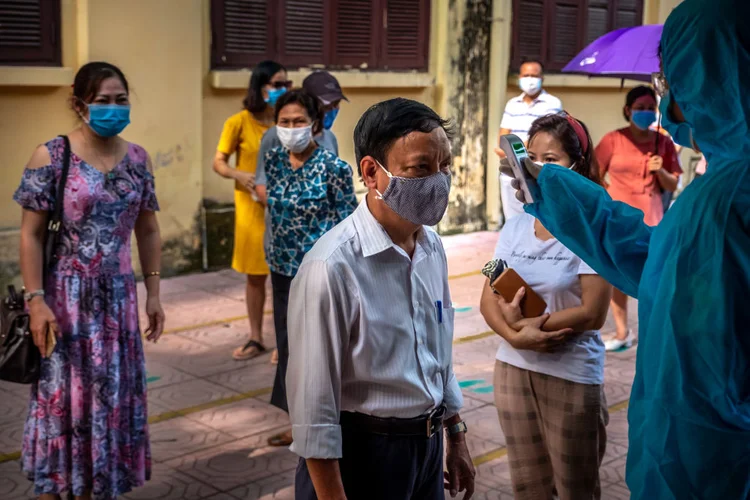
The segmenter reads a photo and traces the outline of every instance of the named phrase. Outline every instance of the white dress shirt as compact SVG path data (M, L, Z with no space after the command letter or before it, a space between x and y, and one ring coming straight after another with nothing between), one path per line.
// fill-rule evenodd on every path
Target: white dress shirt
M444 403L449 417L457 414L463 404L463 398L452 368L452 346L454 317L448 281L447 261L440 237L426 226L419 233L413 258L395 244L370 212L365 198L354 213L322 237L305 257L291 287L288 312L290 354L286 382L293 437L292 451L304 458L336 459L342 457L342 437L339 421L341 411L356 412L381 417L413 418L425 414Z
M538 118L562 111L562 104L560 99L542 90L538 96L529 104L524 100L525 94L522 94L509 100L506 105L503 116L500 128L509 129L513 135L517 135L524 143L528 138L528 133L534 121Z

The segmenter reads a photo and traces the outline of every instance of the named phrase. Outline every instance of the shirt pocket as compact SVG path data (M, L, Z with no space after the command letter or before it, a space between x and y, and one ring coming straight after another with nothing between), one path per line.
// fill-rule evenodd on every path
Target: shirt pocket
M442 317L438 317L438 344L439 362L442 368L447 368L450 364L452 356L455 314L455 308L451 305L442 304Z

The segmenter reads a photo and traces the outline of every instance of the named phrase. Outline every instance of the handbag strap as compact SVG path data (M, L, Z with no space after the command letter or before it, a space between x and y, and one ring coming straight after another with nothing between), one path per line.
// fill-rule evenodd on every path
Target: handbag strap
M71 155L71 147L69 139L66 135L60 135L64 142L63 165L60 179L57 186L57 193L48 226L48 230L53 233L57 233L60 229L63 215L64 202L64 193L70 165Z

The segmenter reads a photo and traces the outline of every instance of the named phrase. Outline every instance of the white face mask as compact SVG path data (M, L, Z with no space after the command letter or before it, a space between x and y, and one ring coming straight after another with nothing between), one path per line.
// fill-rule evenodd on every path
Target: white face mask
M287 128L277 126L277 136L283 147L294 153L301 153L309 146L312 139L312 125L298 128Z
M519 79L519 85L521 89L526 95L533 96L537 95L541 91L542 87L542 79L535 77L523 77Z

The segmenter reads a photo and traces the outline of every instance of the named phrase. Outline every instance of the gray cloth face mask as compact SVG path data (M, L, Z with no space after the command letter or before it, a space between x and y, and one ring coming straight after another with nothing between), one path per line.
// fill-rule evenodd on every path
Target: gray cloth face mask
M388 207L401 217L417 225L436 226L443 217L448 206L451 183L451 173L441 171L426 177L412 178L394 176L376 160L380 167L390 179L387 189L381 194L377 189L378 199L383 200Z

